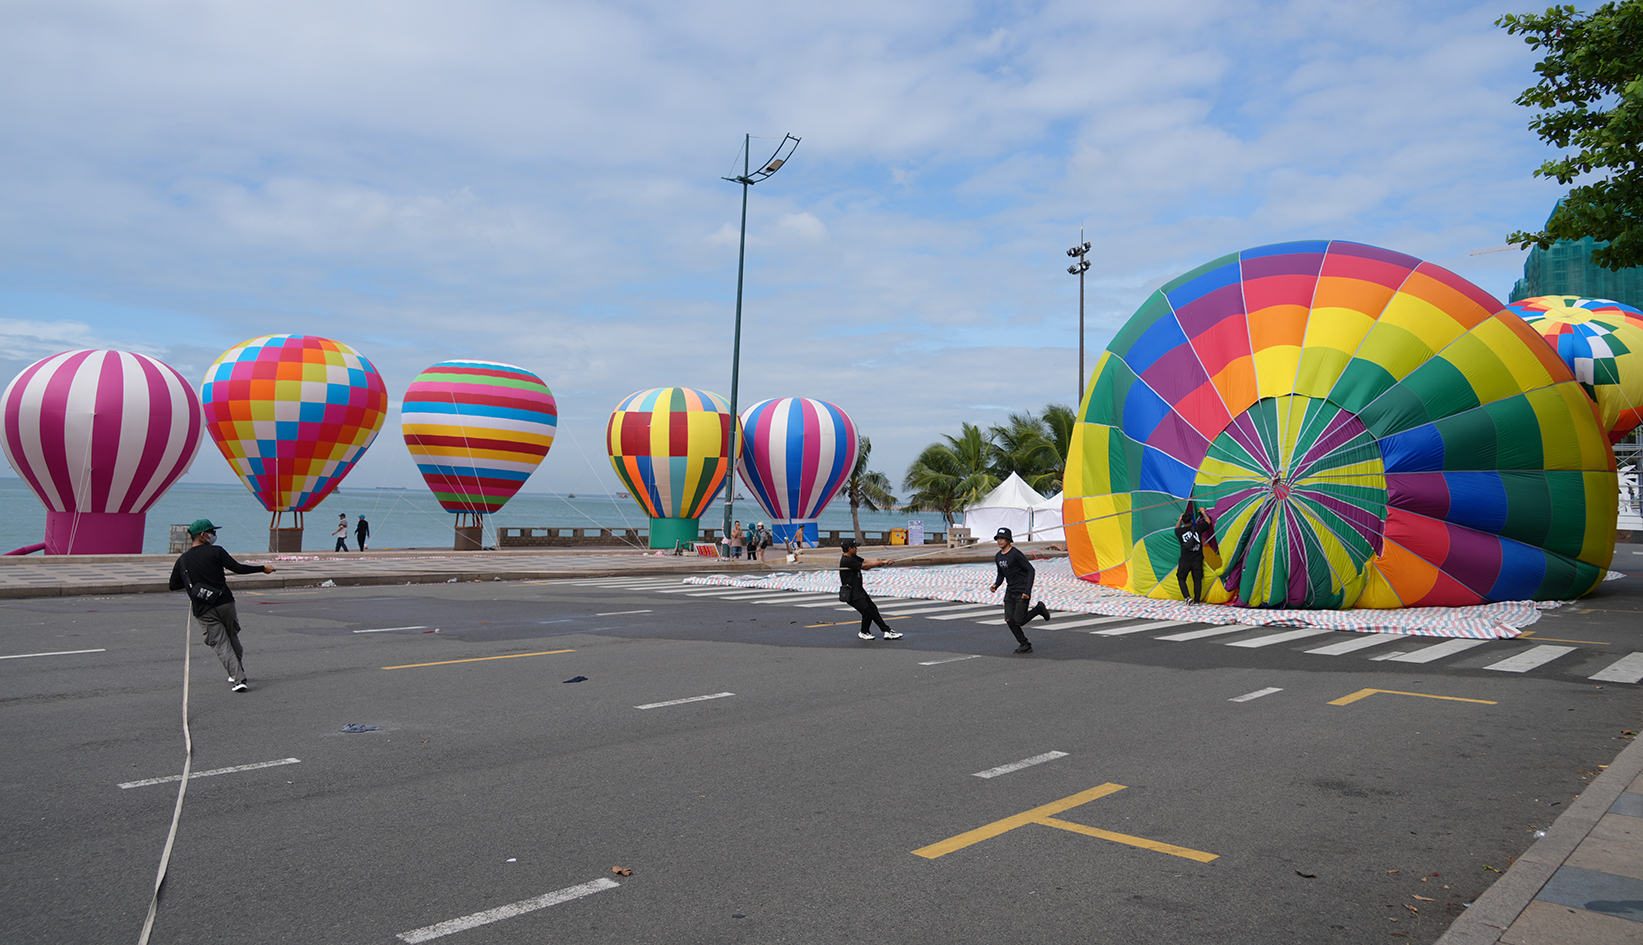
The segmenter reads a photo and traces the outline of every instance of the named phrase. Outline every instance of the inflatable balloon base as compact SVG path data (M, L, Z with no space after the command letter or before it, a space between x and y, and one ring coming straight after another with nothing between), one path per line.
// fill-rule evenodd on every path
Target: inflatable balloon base
M271 527L269 533L269 553L298 553L302 551L303 535L303 527L299 525L294 527Z
M774 523L771 528L774 541L779 544L784 544L797 535L801 535L808 544L816 545L819 535L816 519L809 520L796 520Z
M681 542L694 542L700 537L699 518L651 518L649 528L649 547L653 549L673 549Z
M49 555L82 554L141 554L146 513L91 512L62 512L47 510L45 553Z

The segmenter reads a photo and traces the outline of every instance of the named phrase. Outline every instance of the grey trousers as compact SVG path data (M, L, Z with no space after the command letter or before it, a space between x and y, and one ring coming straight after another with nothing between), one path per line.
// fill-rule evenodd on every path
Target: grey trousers
M230 601L207 608L198 619L204 631L204 642L213 648L231 678L236 682L243 682L246 678L242 660L243 650L239 640L240 627L234 602Z

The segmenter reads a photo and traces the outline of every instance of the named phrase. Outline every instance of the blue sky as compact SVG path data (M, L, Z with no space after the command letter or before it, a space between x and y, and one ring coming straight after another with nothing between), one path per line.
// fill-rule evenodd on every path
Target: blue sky
M1532 114L1511 102L1532 80L1533 51L1492 24L1509 6L1422 2L880 3L279 2L17 2L0 9L0 376L65 348L114 347L155 355L197 381L222 350L261 333L316 333L351 344L383 371L396 411L349 481L360 486L420 483L397 430L397 401L418 371L448 357L500 359L540 373L559 398L562 435L528 489L593 492L620 488L602 452L605 420L627 393L676 384L729 394L740 187L725 182L750 131L756 162L788 131L804 139L789 165L751 192L740 402L803 395L839 404L874 441L874 465L898 483L918 450L944 433L1077 398L1077 279L1064 272L1081 224L1094 247L1088 280L1086 366L1154 287L1225 252L1290 239L1347 239L1381 245L1447 266L1504 300L1523 263L1518 251L1472 255L1544 220L1560 189L1530 174L1550 153L1525 127ZM190 474L201 482L233 481L228 465L207 443Z

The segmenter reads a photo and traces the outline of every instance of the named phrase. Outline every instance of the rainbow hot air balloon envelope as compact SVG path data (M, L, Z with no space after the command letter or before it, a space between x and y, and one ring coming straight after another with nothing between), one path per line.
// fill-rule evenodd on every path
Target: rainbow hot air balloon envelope
M445 510L454 513L491 513L500 509L523 485L551 449L557 426L557 401L541 378L524 368L497 362L452 359L435 364L417 376L406 390L400 414L403 438L427 485Z
M694 541L699 535L698 519L725 483L729 464L730 436L739 433L727 403L718 394L689 388L674 387L639 391L624 399L612 413L607 429L607 450L616 473L650 519L650 548L674 548L678 541Z
M1389 250L1343 242L1300 242L1261 247L1218 259L1165 284L1123 327L1098 362L1074 431L1067 471L1064 517L1073 569L1082 577L1147 595L1179 599L1177 521L1190 501L1214 511L1219 553L1205 556L1207 599L1262 607L1447 606L1516 599L1569 599L1601 582L1612 554L1617 495L1613 456L1588 398L1568 369L1527 326L1479 289L1447 270Z
M1595 403L1611 443L1617 443L1643 421L1643 311L1614 301L1564 296L1549 296L1524 299L1507 305L1506 310L1520 316L1554 348Z
M344 343L309 335L269 335L249 340L224 352L207 370L203 399L208 430L224 457L252 494L271 512L307 512L336 488L375 438L383 423L388 404L385 384L373 364Z
M851 419L837 407L823 401L799 398L765 400L746 409L741 418L747 449L738 462L738 470L763 509L774 519L774 538L784 541L801 530L812 543L817 539L816 518L848 478L854 466L858 448L857 431Z
M191 385L171 367L144 355L113 350L81 350L61 353L29 365L0 395L4 419L4 447L7 458L47 508L46 554L142 553L146 511L189 467L198 449L202 425L200 402Z

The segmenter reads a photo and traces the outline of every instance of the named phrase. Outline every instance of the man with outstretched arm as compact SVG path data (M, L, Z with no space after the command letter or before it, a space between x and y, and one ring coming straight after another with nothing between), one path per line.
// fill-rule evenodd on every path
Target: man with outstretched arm
M854 537L848 537L843 540L840 567L840 600L858 611L863 616L857 637L869 641L876 639L870 630L875 623L881 628L883 640L900 640L903 635L891 629L884 621L871 597L865 590L863 580L863 570L892 564L890 559L865 560L856 553L858 543Z
M997 576L990 589L995 592L1001 583L1005 585L1004 610L1006 623L1020 645L1014 652L1020 654L1033 652L1032 645L1023 632L1022 626L1036 615L1048 622L1051 616L1042 601L1032 608L1028 608L1035 576L1035 569L1021 551L1013 546L1013 532L1008 528L1000 527L994 535L999 549L995 556Z
M229 675L232 692L248 692L247 678L243 666L243 650L239 640L240 629L233 595L227 584L225 570L240 574L260 572L270 574L275 570L272 566L240 564L215 543L216 527L209 519L198 519L187 527L192 540L191 547L179 556L174 566L169 585L171 590L188 590L192 612L203 628L205 643L214 649Z

